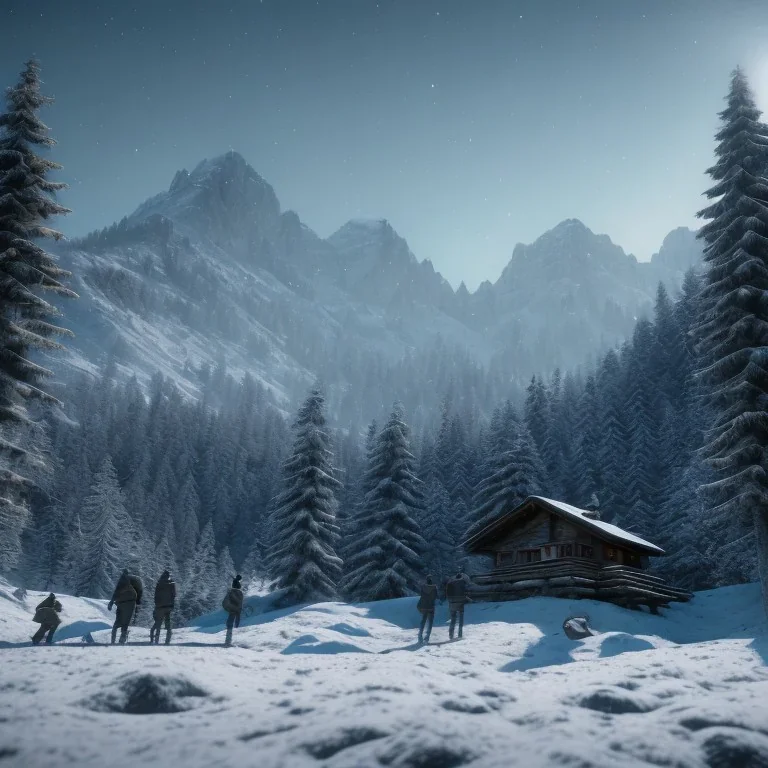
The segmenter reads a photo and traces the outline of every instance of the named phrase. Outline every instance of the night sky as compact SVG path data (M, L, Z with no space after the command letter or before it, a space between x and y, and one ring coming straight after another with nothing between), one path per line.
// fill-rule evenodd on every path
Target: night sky
M427 258L455 285L497 278L518 241L529 242L564 218L575 217L647 260L671 228L694 224L708 181L702 174L712 160L713 136L732 68L740 63L748 71L761 109L768 110L768 0L466 0L328 0L172 1L3 0L0 4L0 85L12 85L25 60L34 54L41 60L46 91L58 100L42 114L59 144L53 156L65 165L63 176L72 186L62 200L75 211L59 224L70 237L113 222L168 185L175 171L233 148L273 185L284 209L292 208L323 237L354 217L387 217L420 259Z

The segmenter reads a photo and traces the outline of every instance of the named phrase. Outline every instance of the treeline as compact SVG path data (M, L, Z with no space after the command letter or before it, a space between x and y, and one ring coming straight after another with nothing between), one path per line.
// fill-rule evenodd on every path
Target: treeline
M93 597L105 597L126 561L150 577L168 566L179 574L183 615L215 607L221 588L235 567L260 580L284 582L285 565L275 565L274 547L289 540L303 508L290 506L298 499L324 497L330 558L338 558L333 587L341 596L363 600L406 593L427 570L441 580L461 566L472 570L459 545L468 532L535 492L583 506L597 497L604 518L659 544L670 553L655 566L681 587L700 588L754 578L755 550L748 533L705 514L698 488L708 477L698 456L706 415L697 389L691 331L699 310L700 281L690 272L676 303L659 287L653 321L640 321L630 342L604 356L592 371L532 379L524 399L502 403L488 419L462 408L450 391L443 394L442 409L412 436L401 406L379 430L375 423L365 430L326 427L323 396L315 392L303 406L294 431L268 391L248 376L236 383L221 367L205 375L208 388L202 402L190 402L168 381L157 375L146 390L135 380L119 384L108 370L97 380L84 376L66 388L66 408L49 417L47 431L53 468L33 506L33 523L25 535L21 571L31 587L68 590ZM356 571L379 557L383 574L393 562L403 569L400 588ZM302 471L328 477L322 488L310 477L302 487ZM391 532L382 523L383 508L393 515Z

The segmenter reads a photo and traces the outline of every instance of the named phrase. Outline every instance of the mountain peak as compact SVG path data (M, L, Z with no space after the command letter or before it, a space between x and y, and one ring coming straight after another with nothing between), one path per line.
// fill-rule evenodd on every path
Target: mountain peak
M276 228L279 224L280 206L273 189L236 151L229 151L224 154L203 160L190 172L182 170L176 173L167 191L148 200L137 209L132 218L144 220L158 213L178 225L184 234L203 237L241 252L247 251L248 243L263 236L265 232Z
M570 218L562 221L546 233L544 234L571 235L576 233L583 234L585 233L594 234L580 219Z

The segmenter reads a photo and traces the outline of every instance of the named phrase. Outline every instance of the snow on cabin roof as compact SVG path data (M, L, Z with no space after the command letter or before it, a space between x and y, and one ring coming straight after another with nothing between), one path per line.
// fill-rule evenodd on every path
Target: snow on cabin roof
M592 518L590 512L559 501L539 496L530 496L514 509L498 518L468 539L465 545L469 551L495 530L514 517L530 502L537 502L555 512L572 519L576 520L583 526L599 534L603 535L606 539L623 543L644 550L649 554L660 555L665 554L663 549L615 525Z
M634 545L641 546L659 554L664 554L664 550L648 541L625 530L609 523L588 517L589 512L562 502L538 496L532 496L527 500L537 500L556 508L568 516L577 519L588 527L601 530L612 538L621 540Z

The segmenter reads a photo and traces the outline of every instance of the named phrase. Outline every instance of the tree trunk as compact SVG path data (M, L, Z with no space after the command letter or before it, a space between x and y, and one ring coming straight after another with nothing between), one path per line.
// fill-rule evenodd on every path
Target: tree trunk
M755 527L757 543L758 572L762 590L763 604L765 612L768 617L768 509L762 508L758 508L755 513Z

